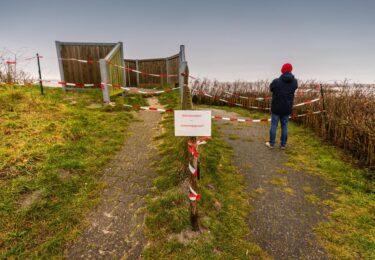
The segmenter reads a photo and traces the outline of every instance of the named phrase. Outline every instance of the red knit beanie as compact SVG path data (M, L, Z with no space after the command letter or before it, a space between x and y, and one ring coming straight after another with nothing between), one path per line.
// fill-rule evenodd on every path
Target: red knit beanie
M281 71L283 74L285 73L288 73L292 72L293 68L291 64L290 63L286 63L282 66Z

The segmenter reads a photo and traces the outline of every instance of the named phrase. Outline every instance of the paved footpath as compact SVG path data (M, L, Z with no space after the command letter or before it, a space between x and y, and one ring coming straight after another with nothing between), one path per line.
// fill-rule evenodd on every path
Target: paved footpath
M153 178L156 175L150 166L154 159L155 149L153 145L152 139L156 132L161 115L160 113L151 113L147 111L141 111L137 113L136 120L129 125L128 132L131 134L127 138L121 150L107 167L104 174L103 181L107 183L107 188L103 191L101 203L98 206L88 217L90 224L74 244L69 247L66 253L67 259L139 259L146 242L143 234L145 205L145 198L151 186ZM147 101L153 106L158 106L157 98L151 98Z
M321 179L302 172L295 172L284 165L288 158L284 151L277 148L271 150L264 145L269 136L269 123L243 123L223 121L218 121L220 130L229 146L233 148L234 154L233 162L246 177L248 181L248 190L252 195L251 205L253 209L249 217L249 224L250 232L253 236L251 239L270 255L276 259L328 259L324 250L318 243L313 231L319 222L326 221L325 215L328 209L308 201L305 196L316 196L322 199L327 199L331 188ZM237 114L213 109L213 115L220 115L231 117L244 118Z

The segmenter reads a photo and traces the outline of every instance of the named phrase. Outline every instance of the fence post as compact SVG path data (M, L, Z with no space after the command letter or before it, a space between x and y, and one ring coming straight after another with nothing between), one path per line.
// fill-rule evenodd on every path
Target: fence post
M55 41L56 48L57 52L58 62L59 64L60 78L62 82L65 82L65 80L63 66L61 58L61 45L60 41ZM62 88L65 92L66 90L66 85L64 84L63 83Z
M323 125L322 129L324 132L322 134L323 138L324 137L327 131L327 127L326 122L327 124L326 116L326 112L325 99L323 87L323 84L320 84L320 92L322 100L323 113L322 120L322 127Z
M36 54L38 67L39 77L39 82L41 93L41 95L44 95L44 93L42 79L41 73L40 62L39 55L38 53Z
M168 58L165 59L166 65L166 80L167 82L165 83L170 84L169 73L169 62Z
M139 87L139 73L136 73L136 77L137 87ZM137 59L136 62L136 70L139 71L139 63Z
M187 64L185 61L180 61L179 68L179 85L180 89L181 105L181 109L186 109L184 103L185 99L184 98L184 93L185 73L186 68Z
M10 70L10 63L7 63L7 80L6 80L8 84L11 83L12 83L11 75Z
M322 101L323 107L324 112L325 110L325 100L324 95L323 86L324 85L320 84L320 90Z
M103 101L105 104L109 104L110 102L109 90L108 83L108 71L107 64L105 59L100 59L99 63L100 65L101 82L101 86L103 95Z

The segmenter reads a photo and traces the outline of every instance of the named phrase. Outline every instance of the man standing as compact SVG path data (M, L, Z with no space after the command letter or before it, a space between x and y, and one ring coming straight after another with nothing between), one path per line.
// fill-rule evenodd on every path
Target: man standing
M275 145L276 131L279 120L281 123L281 130L282 130L280 142L280 148L285 149L287 144L288 130L288 123L289 117L292 112L294 97L295 92L298 87L297 81L292 73L293 66L289 63L287 63L282 66L281 70L282 74L280 77L273 80L270 86L270 90L272 93L271 115L271 120L270 137L269 142L266 142L266 146L273 149Z

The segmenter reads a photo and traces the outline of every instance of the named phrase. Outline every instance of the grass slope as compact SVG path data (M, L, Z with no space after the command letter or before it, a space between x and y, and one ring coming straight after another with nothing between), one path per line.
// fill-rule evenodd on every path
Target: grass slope
M290 137L289 141L292 148L288 150L289 159L288 166L304 171L322 178L335 187L335 192L332 199L322 201L313 194L307 195L310 200L313 199L313 203L319 203L329 206L332 210L329 216L329 222L321 223L316 230L316 232L321 242L332 257L338 259L375 259L375 197L374 182L364 177L370 175L368 171L355 168L342 160L344 156L340 150L322 143L310 130L299 127L292 124L290 128Z
M88 210L96 204L103 185L99 180L102 168L122 145L128 123L131 118L131 114L123 111L121 104L115 107L101 107L101 93L97 91L81 93L63 92L59 89L45 88L45 96L40 96L37 87L12 87L0 86L0 251L0 258L48 258L62 255L65 243L75 238L84 225L84 217Z

